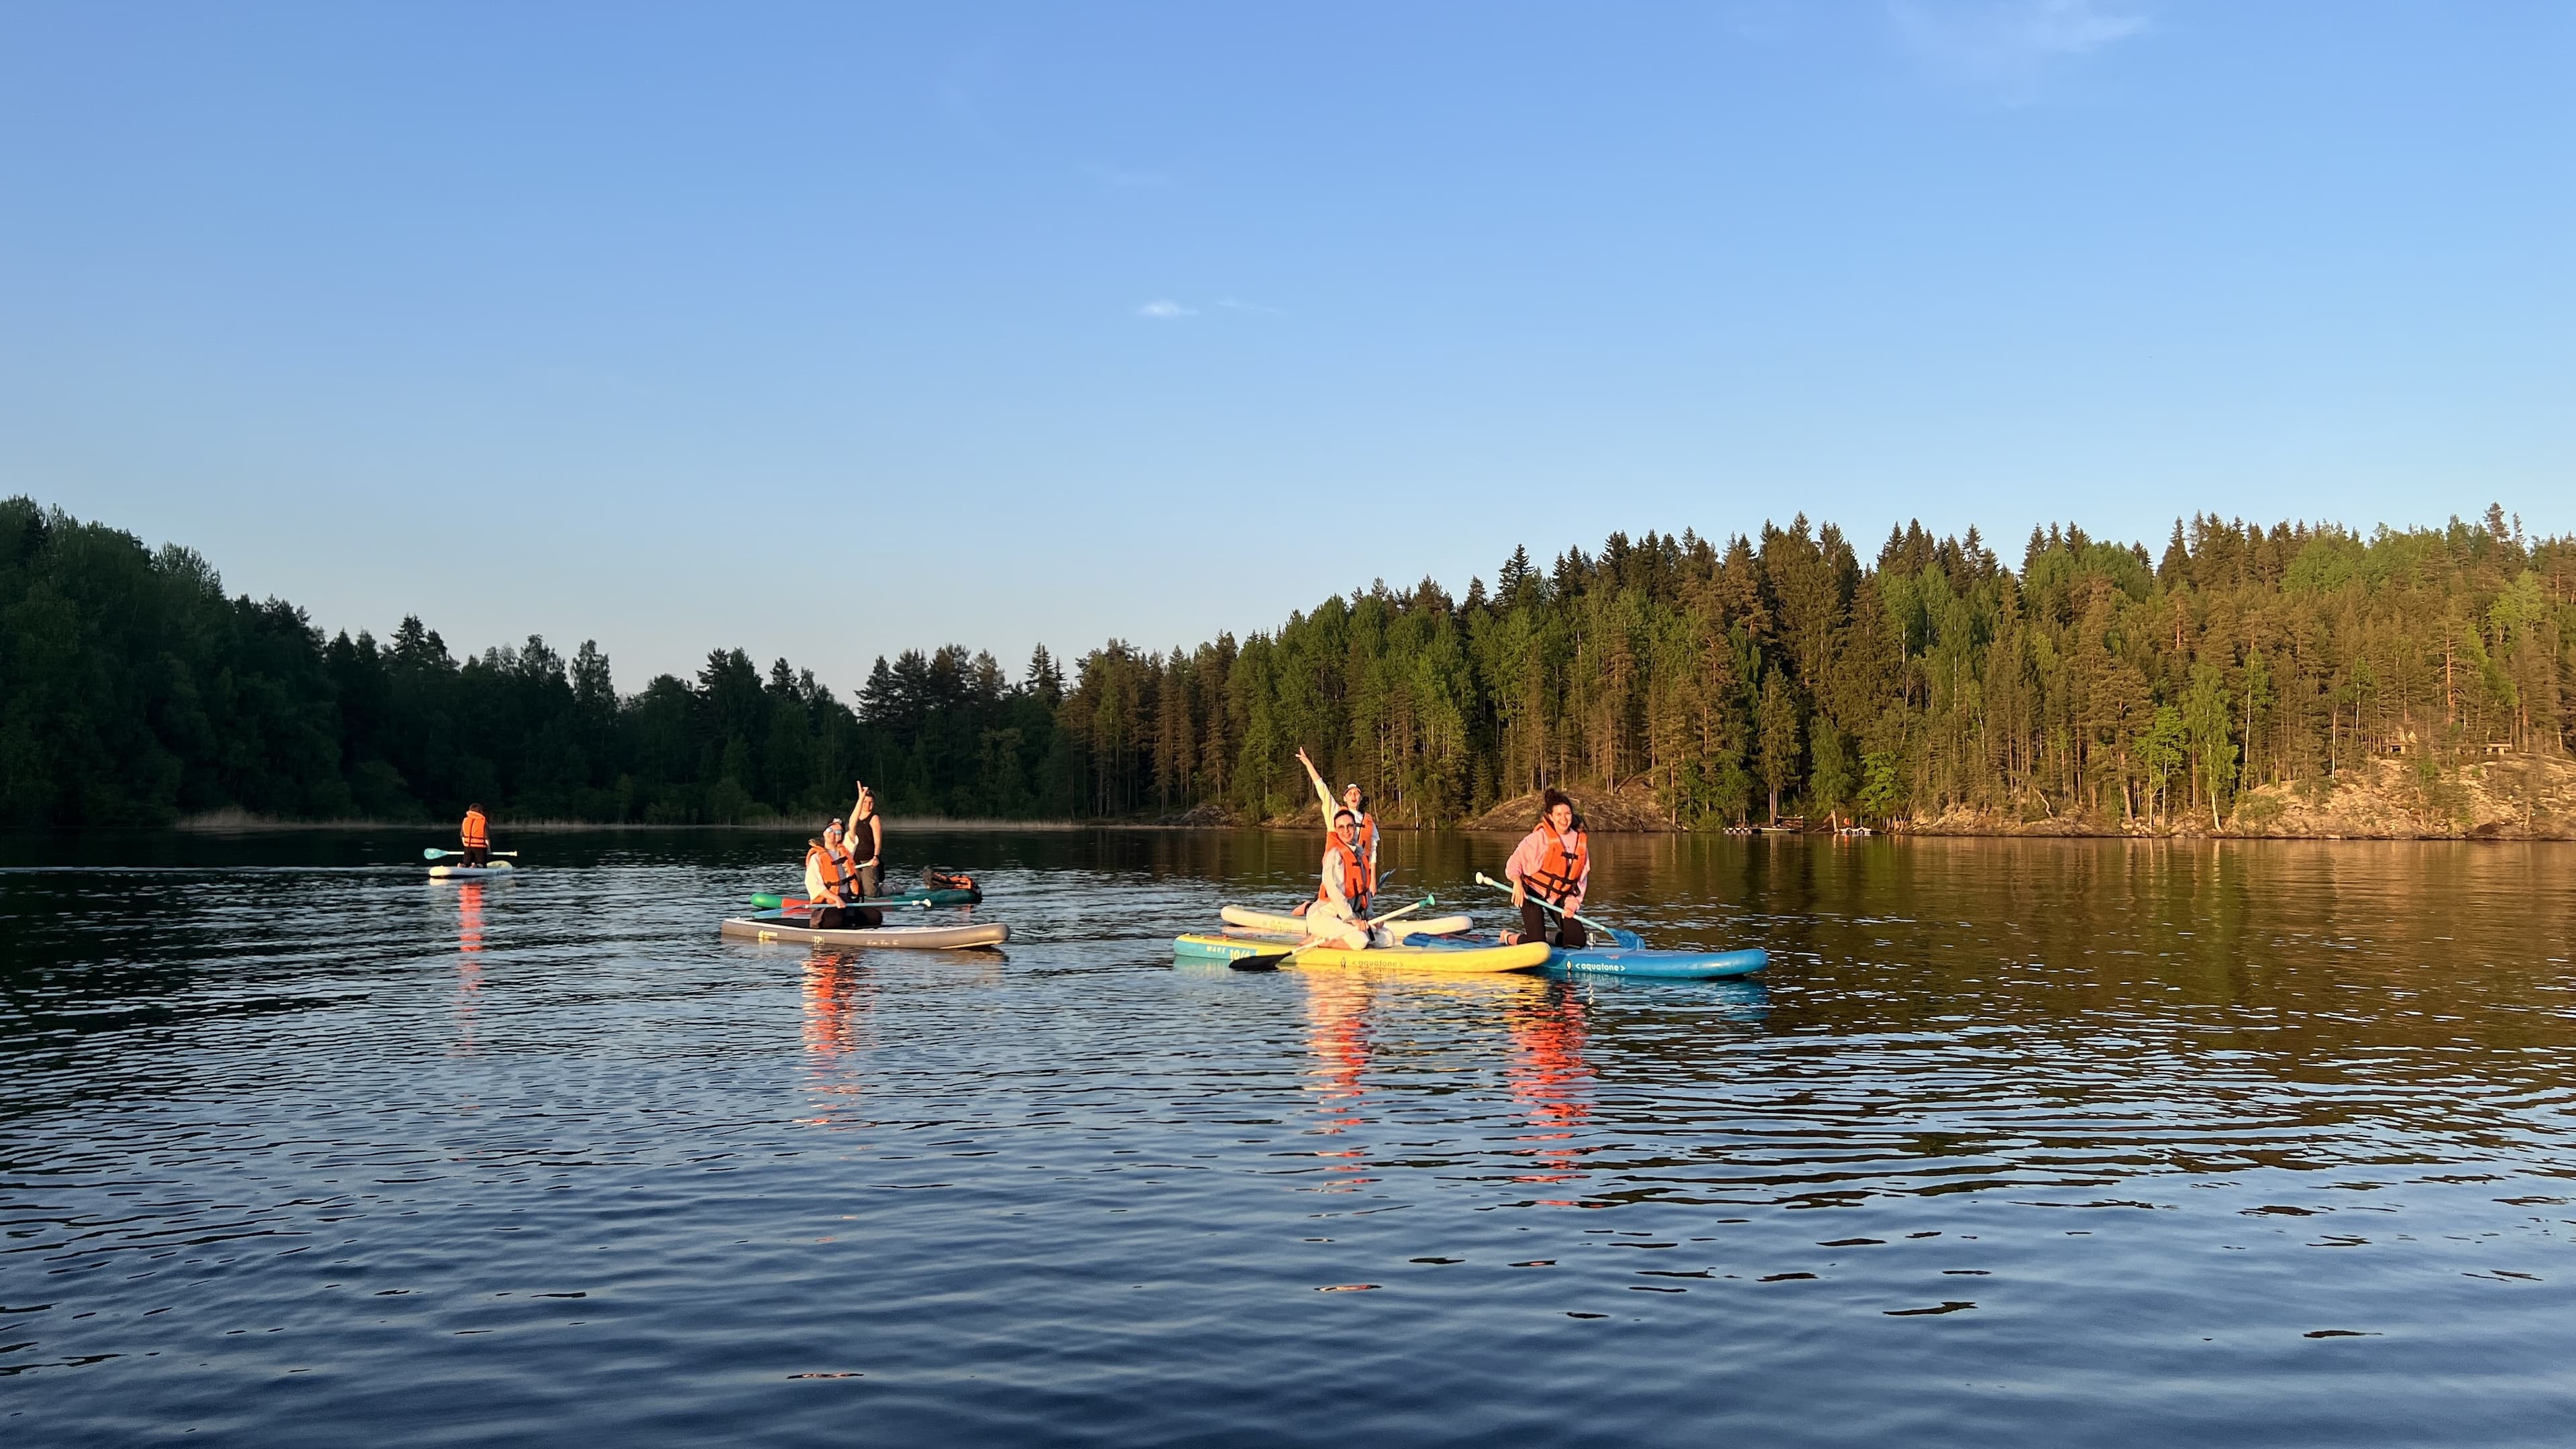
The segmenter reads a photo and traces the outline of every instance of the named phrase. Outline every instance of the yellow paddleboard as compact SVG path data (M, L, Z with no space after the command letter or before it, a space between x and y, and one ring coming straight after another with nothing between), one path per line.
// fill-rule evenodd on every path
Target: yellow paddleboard
M1550 950L1543 942L1478 949L1432 949L1393 947L1358 950L1322 945L1304 951L1283 964L1292 966L1386 968L1455 974L1482 974L1523 970L1545 966ZM1238 936L1191 933L1175 938L1176 955L1223 961L1277 953L1296 947L1296 938L1265 941Z

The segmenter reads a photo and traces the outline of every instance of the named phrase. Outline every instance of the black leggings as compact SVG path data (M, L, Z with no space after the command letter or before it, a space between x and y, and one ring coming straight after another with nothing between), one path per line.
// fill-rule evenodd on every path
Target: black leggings
M488 865L490 848L486 845L467 845L462 849L463 864L469 868L479 868Z
M1556 918L1557 930L1552 939L1548 929L1550 915L1535 896L1525 896L1522 908L1522 939L1526 942L1544 942L1553 939L1555 944L1566 949L1580 949L1588 944L1588 934L1582 923L1569 916Z

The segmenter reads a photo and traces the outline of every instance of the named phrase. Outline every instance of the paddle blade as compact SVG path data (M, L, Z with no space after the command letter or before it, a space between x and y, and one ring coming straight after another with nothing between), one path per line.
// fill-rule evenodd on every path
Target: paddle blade
M1279 953L1236 958L1228 961L1229 968L1238 971L1256 972L1277 970L1293 953L1284 952Z
M459 852L452 852L438 848L424 848L423 855L424 860L437 860Z
M764 893L751 896L751 904L754 909L763 910L775 910L783 908L785 902L781 895L772 893Z

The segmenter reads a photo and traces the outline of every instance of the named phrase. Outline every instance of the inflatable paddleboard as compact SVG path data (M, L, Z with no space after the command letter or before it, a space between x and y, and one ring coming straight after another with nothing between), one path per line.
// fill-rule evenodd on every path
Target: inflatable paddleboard
M914 949L952 949L1002 946L1008 939L1008 927L1001 923L928 926L883 926L872 928L816 929L807 925L808 916L781 911L724 920L719 930L722 937L755 941Z
M1477 974L1526 970L1546 965L1549 948L1537 943L1513 946L1489 943L1473 947L1399 945L1362 950L1318 945L1281 964L1292 966L1390 968L1464 974ZM1175 938L1174 949L1177 957L1205 960L1232 961L1252 956L1277 954L1297 947L1305 938L1300 934L1258 935L1246 931L1222 934L1188 933Z
M1552 970L1644 978L1679 979L1715 979L1753 974L1767 968L1767 951L1756 948L1714 952L1647 948L1633 932L1613 931L1611 943L1589 945L1578 949L1550 948L1547 966ZM1471 948L1490 943L1489 938L1422 937L1407 936L1406 944L1430 950Z
M500 860L481 867L473 867L457 865L433 865L428 868L428 876L433 879L473 880L513 874L516 869L510 861Z
M1221 915L1227 925L1251 930L1304 936L1308 929L1306 917L1296 915L1268 912L1246 907L1229 905L1222 908ZM1406 935L1447 936L1470 929L1473 923L1469 915L1456 915L1422 918L1407 916L1389 923L1385 929Z

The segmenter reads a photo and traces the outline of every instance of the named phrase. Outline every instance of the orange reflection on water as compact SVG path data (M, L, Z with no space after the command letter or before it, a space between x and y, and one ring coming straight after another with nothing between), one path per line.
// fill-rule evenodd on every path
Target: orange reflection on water
M810 1125L830 1127L840 1123L864 1093L864 1083L844 1058L861 1057L874 1046L871 1008L877 988L869 973L848 955L818 950L803 962L802 995L802 1043L815 1073L816 1115L804 1120Z
M458 958L454 1037L450 1049L450 1055L470 1056L476 1053L476 1013L482 973L481 955L484 949L483 886L480 882L464 882L458 888Z
M1368 1016L1375 995L1372 983L1363 977L1330 972L1302 973L1306 988L1309 1050L1317 1066L1309 1073L1324 1110L1318 1132L1335 1136L1364 1123L1360 1108L1367 1094L1362 1079L1369 1060L1371 1034ZM1331 1160L1326 1191L1350 1191L1372 1180L1363 1176L1365 1149L1355 1146L1314 1154Z
M1582 1150L1567 1145L1591 1114L1590 1088L1595 1075L1584 1053L1586 1041L1585 1007L1577 994L1558 985L1512 1000L1504 1013L1514 1049L1507 1069L1513 1096L1529 1109L1534 1131L1519 1139L1537 1145L1525 1150L1542 1170L1516 1178L1521 1181L1556 1182L1578 1178Z

